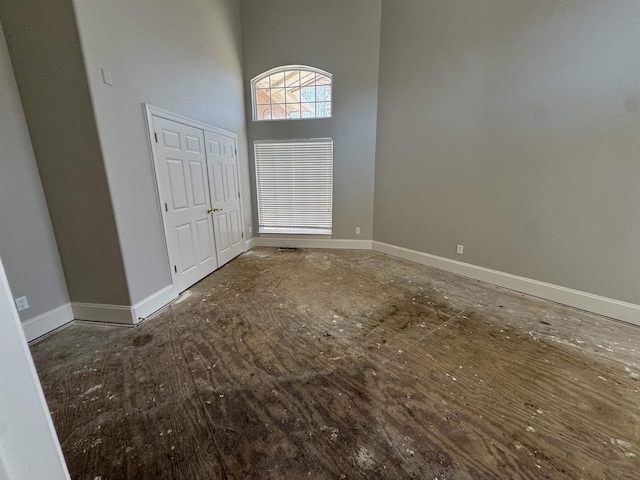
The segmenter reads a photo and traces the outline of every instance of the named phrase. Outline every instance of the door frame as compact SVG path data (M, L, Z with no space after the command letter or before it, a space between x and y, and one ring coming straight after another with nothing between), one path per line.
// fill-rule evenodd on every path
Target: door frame
M233 132L201 122L192 118L179 114L143 102L143 106L147 128L152 167L154 174L156 190L156 202L158 211L160 215L163 227L166 261L166 265L171 277L172 286L175 292L175 297L179 296L176 278L176 274L171 267L167 237L167 227L162 210L162 204L160 196L160 189L158 173L156 168L157 160L154 146L155 142L154 135L153 117L155 116L189 126L195 128L229 137L234 139L236 151L238 150L238 137L237 133ZM238 189L240 193L240 213L242 221L241 231L242 237L243 253L247 251L247 246L245 230L242 181L240 173L240 158L239 151L236 155L238 163ZM211 190L207 177L207 183L210 192Z

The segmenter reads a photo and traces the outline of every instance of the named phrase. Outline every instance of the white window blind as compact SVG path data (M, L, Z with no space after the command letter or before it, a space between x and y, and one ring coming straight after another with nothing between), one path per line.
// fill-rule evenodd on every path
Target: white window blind
M322 234L332 234L333 150L333 140L329 139L319 139L279 141L254 141L257 187L259 226L259 233Z

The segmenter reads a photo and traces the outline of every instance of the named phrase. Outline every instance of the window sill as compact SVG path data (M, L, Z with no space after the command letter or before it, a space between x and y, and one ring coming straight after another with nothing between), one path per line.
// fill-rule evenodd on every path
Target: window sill
M327 229L317 228L290 228L262 227L258 229L260 234L267 234L290 235L314 235L331 236L333 231Z

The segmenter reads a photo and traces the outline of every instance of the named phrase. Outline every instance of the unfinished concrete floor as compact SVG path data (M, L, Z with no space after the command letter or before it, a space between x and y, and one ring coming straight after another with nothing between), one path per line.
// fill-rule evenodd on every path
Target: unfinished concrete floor
M563 478L628 479L640 477L640 329L370 251L299 250L289 253L260 248L249 251L184 293L175 303L135 329L77 323L31 347L73 479L378 479Z

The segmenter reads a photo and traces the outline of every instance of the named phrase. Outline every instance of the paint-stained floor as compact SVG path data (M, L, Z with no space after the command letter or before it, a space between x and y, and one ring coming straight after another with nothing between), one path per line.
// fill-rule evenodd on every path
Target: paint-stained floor
M405 479L547 478L552 479L637 479L640 474L640 328L628 325L370 251L299 250L285 253L258 247L225 266L183 294L177 301L135 329L77 323L31 346L72 479Z

